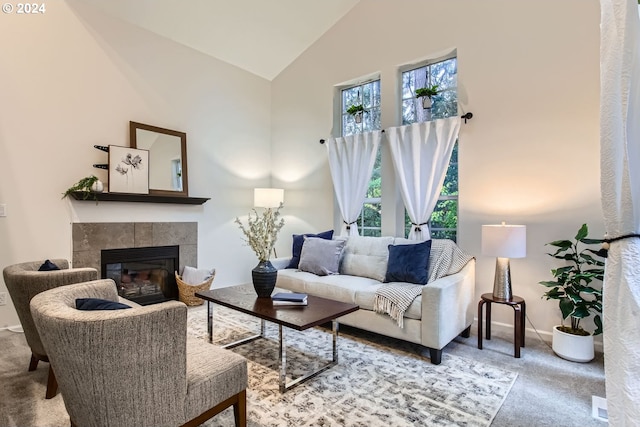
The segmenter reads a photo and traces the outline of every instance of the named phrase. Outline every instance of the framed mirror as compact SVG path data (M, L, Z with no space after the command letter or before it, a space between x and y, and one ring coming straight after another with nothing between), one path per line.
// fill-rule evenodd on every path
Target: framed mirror
M179 196L188 197L188 184L186 138L186 133L158 127L130 121L130 146L133 148L149 150L149 194Z

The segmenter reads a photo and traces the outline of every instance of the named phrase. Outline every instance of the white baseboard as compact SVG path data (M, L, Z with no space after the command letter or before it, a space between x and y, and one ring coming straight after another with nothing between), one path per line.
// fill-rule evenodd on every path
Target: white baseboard
M492 329L499 330L502 332L513 333L513 325L500 322L491 321ZM537 333L544 341L551 345L553 335L551 331L544 331L538 330ZM530 327L525 327L525 335L529 337L536 336L536 330ZM603 341L596 341L594 344L595 350L599 352L603 352ZM479 319L475 318L476 326Z
M21 325L19 324L17 325L12 325L0 328L0 331L5 330L6 330L17 333L23 333L23 330Z

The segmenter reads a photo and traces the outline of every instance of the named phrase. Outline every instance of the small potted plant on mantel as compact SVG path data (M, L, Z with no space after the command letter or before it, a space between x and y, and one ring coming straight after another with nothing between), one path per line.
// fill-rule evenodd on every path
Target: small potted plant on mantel
M438 94L438 85L431 85L433 86L428 86L421 88L415 89L415 94L416 98L422 98L423 109L427 109L431 108L432 104L432 97Z
M570 325L554 326L552 348L557 355L568 360L578 362L588 362L594 358L594 336L602 333L602 321L600 315L602 311L602 282L604 275L604 262L601 257L602 251L588 247L588 245L602 244L603 240L588 238L588 226L584 223L573 240L557 240L547 244L557 248L556 253L548 253L551 257L568 261L570 265L552 269L551 272L555 280L538 282L550 289L542 296L548 299L558 299L563 321L570 317ZM584 330L580 324L581 320L590 316L594 314L593 320L596 328L593 334ZM594 281L600 282L599 286L594 286Z
M362 121L362 115L364 111L364 108L362 104L353 104L346 110L347 114L354 116L356 124L357 123L361 123Z
M63 198L70 196L72 193L79 192L83 194L81 199L85 200L92 196L93 196L93 199L97 201L97 193L101 193L104 188L103 184L94 174L89 176L81 179L63 193Z

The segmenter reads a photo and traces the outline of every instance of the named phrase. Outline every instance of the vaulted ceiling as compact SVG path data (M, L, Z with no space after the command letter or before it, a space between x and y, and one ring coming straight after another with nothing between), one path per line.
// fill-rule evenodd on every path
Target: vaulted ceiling
M134 0L82 0L95 6L110 15L234 65L269 80L273 79L297 57L361 0Z

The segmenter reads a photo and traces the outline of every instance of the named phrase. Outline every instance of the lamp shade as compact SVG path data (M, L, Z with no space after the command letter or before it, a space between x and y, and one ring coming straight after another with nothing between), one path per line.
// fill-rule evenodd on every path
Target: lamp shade
M268 188L254 188L254 207L274 208L279 206L283 202L284 198L284 189Z
M505 258L522 258L526 256L526 225L508 225L504 224L498 225L482 225L482 254L486 256L491 256Z

